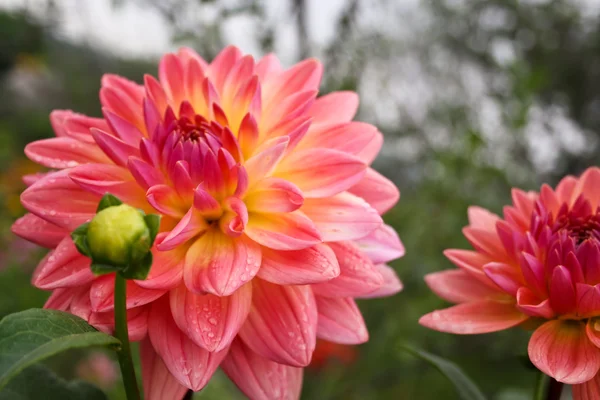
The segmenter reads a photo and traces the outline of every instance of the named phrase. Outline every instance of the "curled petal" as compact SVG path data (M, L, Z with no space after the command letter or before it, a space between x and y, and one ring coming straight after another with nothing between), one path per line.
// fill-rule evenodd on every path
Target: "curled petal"
M104 312L113 310L114 306L114 290L115 274L110 274L97 277L94 281L90 289L90 299L93 312ZM143 288L133 281L128 280L126 288L127 294L127 301L126 305L127 309L141 306L152 302L162 296L166 290L156 290Z
M425 275L425 280L430 289L440 297L452 303L465 303L474 301L501 297L502 293L498 290L496 290L474 278L464 271L457 269L437 272Z
M168 234L161 238L160 242L157 241L157 248L162 251L171 250L177 247L193 238L202 234L209 228L209 226L203 217L192 207L181 219L173 229Z
M278 137L265 141L250 159L248 159L244 165L249 178L249 185L252 186L257 182L271 175L282 158L290 139L286 136L282 137Z
M302 211L314 222L316 227L320 233L323 241L329 242L360 239L366 236L382 225L383 222L377 211L372 208L362 199L349 193L345 192L334 196L320 199L306 199L302 207Z
M150 339L144 339L140 345L140 353L142 372L142 379L144 392L146 400L162 400L166 399L181 400L185 395L188 389L179 382L169 371L160 357L155 351L151 343Z
M336 150L319 148L295 151L289 154L279 165L275 175L290 181L297 185L303 193L305 198L319 198L331 196L343 192L356 184L364 177L367 166L359 159L347 153Z
M382 215L394 206L398 201L400 197L400 193L395 185L390 180L371 168L367 168L365 175L362 179L349 189L349 192L362 198L367 202Z
M185 285L193 292L200 293L208 292L220 296L228 296L255 276L260 266L261 260L260 246L244 236L236 238L231 238L217 229L210 229L191 246L187 253L185 261L184 276Z
M253 213L249 216L249 220L245 232L251 239L266 247L277 250L298 250L310 247L323 241L313 222L300 211L295 211L290 213L267 214L261 213Z
M340 274L339 264L334 253L329 246L322 244L318 244L305 249L291 251L275 250L264 247L262 250L262 263L257 276L269 282L281 285L295 285L310 284L328 281L336 277Z
M180 246L172 251L158 251L155 247L152 251L153 255L153 263L146 280L136 280L135 282L140 286L149 289L158 289L169 290L178 286L183 278L183 274L185 255L187 251L187 246ZM157 242L159 241L157 237Z
M163 214L179 218L183 217L189 208L185 208L185 206L174 189L169 186L161 184L153 186L147 191L146 196L147 200L155 209Z
M600 323L598 323L598 319L596 318L590 318L587 323L586 326L586 333L588 338L596 347L600 347Z
M259 181L245 197L244 201L250 212L278 213L281 212L291 212L301 207L304 201L302 193L294 184L283 179L270 177Z
M403 289L403 285L396 273L394 269L384 264L377 264L376 267L382 276L384 281L382 285L376 290L365 295L360 295L356 297L360 298L378 298L391 296L396 294Z
M49 168L58 169L69 168L77 165L89 163L111 163L107 156L95 144L85 143L69 137L59 137L35 141L27 145L25 149L25 154L33 161Z
M359 103L359 97L355 92L347 91L340 91L336 92L333 92L318 98L310 109L309 114L312 117L315 124L320 123L338 123L351 121L354 117L358 109Z
M253 279L252 308L245 323L241 329L239 335L247 346L260 355L276 362L294 366L305 366L309 364L316 343L317 310L313 294L309 286L281 286L268 283L259 279Z
M228 355L223 361L221 365L224 371L246 396L255 400L299 400L302 382L303 369L277 363L266 358L260 356L245 345L240 339L236 339L232 344Z
M65 236L55 249L46 255L34 272L32 282L36 287L43 289L54 289L62 287L76 287L91 282L94 278L90 268L90 260L79 253L69 236Z
M370 258L372 262L376 264L388 262L404 256L405 250L395 230L388 225L382 224L366 236L356 240L356 242L361 250Z
M191 292L183 285L170 292L171 311L174 319L179 327L194 343L210 352L221 351L229 346L245 321L252 304L252 285L248 283L242 286L229 296L217 296L210 294L196 294Z
M434 330L457 334L477 334L493 332L503 330L517 325L528 319L528 316L518 311L514 304L495 301L493 300L480 300L474 302L464 303L442 310L434 311L422 317L419 321L420 324Z
M318 317L317 336L322 339L336 343L347 344L359 344L368 341L368 332L360 310L352 298L329 298L316 296L316 301L318 312Z
M337 258L340 269L340 276L327 282L313 285L313 289L317 295L329 297L355 297L368 295L380 289L384 283L384 279L380 271L360 250L353 242L337 242L328 244L334 252Z
M534 332L529 342L528 351L531 362L541 371L559 381L569 384L577 384L585 382L593 378L600 368L600 350L588 338L585 331L585 324L579 321L553 320L545 323Z
M24 207L32 213L58 226L71 231L75 229L82 224L91 220L96 211L100 196L86 191L80 187L68 176L69 170L63 170L48 174L24 191L21 196L21 201Z
M556 314L550 305L549 299L540 300L531 290L526 287L521 287L517 292L517 308L526 314L534 317L538 317L546 319L552 319Z
M13 233L27 240L44 247L49 248L55 248L69 232L69 231L34 215L29 213L20 218L12 225L11 229Z
M110 133L92 127L91 132L94 139L97 144L108 157L117 164L125 167L130 156L140 157L140 153L137 147L134 147L126 143Z
M153 302L148 321L148 332L152 345L170 372L182 385L195 391L202 389L207 383L227 353L227 349L217 352L209 352L198 346L178 328L171 314L168 298Z

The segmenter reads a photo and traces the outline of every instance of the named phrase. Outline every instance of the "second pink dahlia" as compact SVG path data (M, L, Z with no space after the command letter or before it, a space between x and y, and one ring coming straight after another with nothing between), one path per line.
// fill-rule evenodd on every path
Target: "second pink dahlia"
M187 389L201 390L218 366L252 399L298 398L302 382L302 368L310 362L317 337L337 343L358 344L368 340L367 330L354 298L391 295L402 288L395 274L385 263L403 255L403 248L395 232L379 217L399 200L396 186L369 166L381 148L383 137L374 126L353 121L359 98L352 92L337 92L317 98L323 67L313 59L283 70L275 56L269 54L258 62L229 46L209 64L188 48L161 58L158 80L146 75L143 86L114 75L104 75L100 95L104 118L91 118L68 111L54 111L50 117L57 137L31 143L25 150L29 158L53 170L47 174L26 177L29 186L20 199L29 213L12 226L16 234L52 250L35 270L33 284L53 292L45 307L70 311L107 333L113 330L113 275L93 276L89 260L77 252L68 233L91 218L102 195L109 192L134 207L163 216L154 250L154 262L147 281L128 281L129 330L132 340L141 340L144 385L147 399L180 399Z

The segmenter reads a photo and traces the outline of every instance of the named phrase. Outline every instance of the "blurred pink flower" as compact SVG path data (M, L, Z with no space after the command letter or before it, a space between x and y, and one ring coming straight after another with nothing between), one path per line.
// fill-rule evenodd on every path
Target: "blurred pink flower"
M600 399L600 319L600 233L600 168L590 168L579 178L569 176L563 179L554 190L547 185L542 186L540 193L512 190L513 205L504 208L504 219L478 207L469 207L469 226L462 231L476 250L446 250L445 255L461 269L428 274L425 279L430 288L441 297L458 305L422 316L420 323L435 330L459 334L474 334L498 331L518 325L526 321L538 325L530 340L528 348L530 359L541 371L564 383L573 384L575 399Z
M20 197L29 212L12 227L15 233L52 250L34 273L33 284L54 292L45 307L71 311L103 331L113 331L113 275L93 277L87 259L77 253L68 233L92 217L101 196L108 192L145 212L162 214L161 230L154 249L154 263L147 281L128 281L129 330L132 340L141 340L144 382L148 399L179 398L187 388L201 390L219 364L244 393L253 399L298 398L302 381L302 368L310 363L317 336L337 343L356 344L368 340L365 324L353 298L388 296L402 289L394 271L384 264L405 253L397 234L379 217L396 203L400 195L393 183L369 167L382 146L383 136L371 125L352 121L359 103L355 92L337 92L316 98L323 68L314 58L283 70L274 54L257 61L228 46L209 64L188 48L161 58L158 79L146 75L143 87L113 74L104 76L100 93L104 119L91 118L68 111L54 111L50 117L57 137L28 144L25 152L32 160L59 171L26 178L31 185Z
M76 375L80 378L96 384L105 389L109 389L114 386L119 377L118 365L106 354L102 352L93 352L79 362L76 368Z

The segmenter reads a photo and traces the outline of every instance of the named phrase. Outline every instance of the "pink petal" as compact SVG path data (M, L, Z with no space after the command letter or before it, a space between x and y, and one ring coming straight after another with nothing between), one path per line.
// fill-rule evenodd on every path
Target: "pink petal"
M590 204L591 207L594 211L598 206L600 202L600 169L596 167L589 168L582 174L573 190L574 194L572 198L572 203L577 199L578 195L582 195Z
M152 345L172 375L184 386L195 391L202 389L208 382L227 353L227 349L217 352L209 352L194 344L177 326L171 314L168 298L164 298L153 303L148 320L148 332Z
M260 356L251 350L240 340L236 339L232 344L228 355L223 361L221 366L224 371L245 395L254 400L299 400L302 382L303 369L280 364Z
M495 229L490 231L483 229L469 226L464 228L463 229L463 233L476 250L496 258L503 261L507 258L506 251Z
M70 117L76 114L70 110L55 110L51 112L49 117L51 125L57 137L62 137L67 136L66 129L65 131L64 125L65 121Z
M128 333L130 341L138 341L143 339L147 336L148 318L148 307L137 307L127 310L127 317ZM115 316L113 311L106 312L92 312L89 317L88 323L97 329L107 334L114 335L114 326Z
M208 67L207 74L210 77L216 88L220 93L223 89L224 83L228 73L242 56L241 50L233 46L228 46L219 53Z
M174 54L169 53L162 57L159 66L159 79L161 84L164 89L167 96L171 99L171 103L173 107L178 108L179 104L183 101L185 96L184 75L183 65L178 57Z
M303 139L298 148L325 148L334 149L354 155L361 159L366 164L371 163L379 151L383 140L382 136L375 126L361 122L357 122L315 125L313 120L313 124Z
M144 138L144 134L134 125L130 122L106 109L102 109L106 119L106 120L114 133L124 142L129 145L135 147L139 147L140 141Z
M563 266L557 266L552 273L549 286L549 293L550 303L553 309L559 314L567 314L574 310L577 301L576 297L575 288L569 270Z
M318 199L306 199L302 207L302 211L313 221L323 240L327 242L350 240L363 238L381 226L383 222L377 211L372 208L363 199L346 192L331 197Z
M44 309L51 309L63 311L68 311L73 298L78 291L78 290L74 288L67 288L62 288L54 289L44 305Z
M84 164L92 162L109 163L111 162L101 150L94 144L85 143L69 137L59 137L35 141L27 145L25 149L25 154L33 161L44 166L55 169L60 169L72 167L80 164Z
M267 140L256 150L254 155L245 162L244 166L248 174L250 180L249 185L252 186L257 182L271 175L281 159L289 143L289 138L285 136Z
M533 317L538 317L546 319L552 319L555 315L554 310L551 308L549 299L539 299L531 290L526 287L521 287L517 292L517 308L526 314Z
M243 236L232 239L217 229L210 229L190 247L186 256L184 272L184 279L186 287L193 292L200 293L206 292L221 296L228 296L255 276L260 266L261 260L260 246Z
M107 108L116 114L135 125L138 129L143 130L144 126L142 105L144 92L143 87L124 78L114 75L107 74L102 77L102 87L100 91L100 98L102 106Z
M455 269L451 270L437 272L425 275L425 280L430 289L440 297L452 303L464 303L486 299L502 297L503 294L498 290L494 290L489 286L482 283L464 271Z
M255 72L262 82L264 82L269 79L278 75L282 70L280 63L276 55L272 53L269 53L259 60L255 67Z
M600 350L591 343L586 334L584 323L577 321L552 320L545 323L534 332L529 342L528 351L531 362L541 371L559 381L569 384L576 384L585 382L593 378L600 368Z
M245 321L252 304L252 285L249 283L242 286L230 295L221 297L210 294L195 294L191 292L183 285L170 292L170 302L172 315L179 328L196 344L210 352L221 351L229 346Z
M183 202L175 190L171 187L166 185L161 184L150 187L146 194L147 201L158 211L163 214L171 216L178 219L184 216L189 209Z
M444 251L444 255L457 266L477 279L495 289L498 286L490 280L483 272L483 266L493 261L490 257L475 251L458 249L448 249Z
M111 134L104 131L93 128L92 127L91 132L94 139L97 144L108 157L117 164L124 167L127 167L128 158L131 156L139 157L140 155L139 149L128 144Z
M134 178L140 186L146 190L154 185L165 184L165 179L163 174L159 170L139 158L133 157L128 158L128 167L130 171Z
M354 297L367 295L379 289L384 283L384 279L380 271L360 250L353 242L337 242L328 244L334 252L338 260L340 271L340 276L325 283L316 284L312 286L315 294L328 297Z
M24 207L32 213L60 227L71 231L75 229L92 218L96 211L100 196L85 191L75 183L71 179L68 175L69 170L63 170L58 172L50 173L38 181L23 192L21 196L21 201Z
M110 129L104 119L89 117L81 114L73 113L64 120L64 126L63 126L66 136L86 143L95 143L90 131L92 127L94 128L106 131Z
M355 92L347 91L338 91L319 97L310 109L309 114L313 119L313 123L335 123L352 121L358 109L359 103L359 97Z
M390 180L371 168L367 168L365 175L362 179L349 189L349 192L358 196L365 200L382 215L394 206L398 201L400 197L400 194L396 186Z
M32 280L33 285L41 289L55 289L61 287L76 287L91 282L94 278L90 268L90 260L79 253L69 236L65 236L55 249L46 255L34 272Z
M302 206L304 199L301 191L292 183L282 179L273 177L260 180L244 198L244 202L250 212L263 212L267 213L290 212L294 211Z
M597 315L600 310L600 285L590 285L581 283L577 283L576 286L577 308L577 316L593 316Z
M322 244L317 245L304 249L292 251L273 250L265 247L262 250L262 264L258 272L257 276L269 282L281 285L293 285L310 284L328 281L338 276L340 272L339 265L334 253L329 246Z
M366 236L355 241L366 256L370 258L372 262L376 264L388 262L404 256L405 250L395 230L388 225L382 224Z
M62 241L65 236L69 234L69 231L53 224L32 214L29 213L15 221L10 230L15 234L27 240L44 247L49 248L55 248Z
M517 268L511 265L498 262L493 262L485 265L483 269L488 278L494 282L500 289L513 296L516 296L517 291L523 284L521 281L521 273Z
M105 312L114 309L114 294L115 274L109 274L97 277L92 284L90 291L90 299L93 312ZM127 308L132 308L141 306L152 302L162 296L166 290L156 290L143 288L133 281L128 280L126 289L127 293Z
M316 301L318 312L318 317L317 336L321 339L336 343L347 344L360 344L368 341L369 335L364 321L362 315L355 302L352 298L331 298L316 296Z
M276 176L294 182L303 193L305 198L319 198L332 196L348 189L359 182L364 177L367 166L360 160L352 155L335 150L321 148L296 151L287 156L278 166Z
M496 231L496 222L500 219L497 215L492 213L489 211L480 207L474 206L470 206L468 209L468 217L469 223L472 227L489 231Z
M273 105L277 104L287 97L299 92L309 90L318 90L321 79L323 68L319 61L315 59L307 59L295 65L291 68L283 72L273 80L266 83L265 86L264 97L265 109L269 109Z
M266 247L277 250L298 250L310 247L322 241L320 235L312 221L298 210L290 213L269 214L257 213L252 213L249 217L248 225L246 226L245 233L254 241Z
M421 317L419 321L420 324L434 330L457 334L477 334L493 332L503 330L517 325L528 319L528 316L518 311L514 303L505 303L492 300L480 300L468 303L464 303L442 310L434 311Z
M146 201L145 193L133 178L129 170L125 168L115 165L103 164L86 164L71 169L69 175L74 182L84 189L102 196L109 193L115 196L125 203L129 204L135 207L144 209L147 211L151 210Z
M153 248L153 263L147 278L144 280L135 280L136 284L147 289L158 289L169 290L178 286L183 278L183 272L185 256L187 249L184 245L182 247L169 251L159 251Z
M384 281L382 285L376 290L365 295L360 295L356 297L365 299L370 298L378 298L391 296L396 294L400 292L403 288L403 284L399 279L394 269L384 264L378 264L375 266L383 277Z
M305 366L309 364L316 343L317 311L314 296L309 286L283 286L271 284L259 279L253 280L252 308L245 323L240 330L239 335L248 347L260 355L273 361L293 366Z
M574 385L572 387L572 394L574 400L595 400L600 398L600 376L596 375L593 379L583 383Z
M142 378L145 400L163 400L167 399L180 400L184 397L188 389L179 383L169 371L160 357L155 351L149 339L144 339L140 345L140 354L142 370Z
M200 235L207 230L209 226L203 217L192 207L182 218L173 229L169 232L159 241L157 241L157 248L162 251L171 250L193 238Z

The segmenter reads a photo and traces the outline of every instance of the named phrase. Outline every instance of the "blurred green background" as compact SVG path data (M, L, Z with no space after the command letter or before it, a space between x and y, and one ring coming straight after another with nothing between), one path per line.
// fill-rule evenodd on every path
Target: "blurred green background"
M511 186L534 190L543 182L555 183L565 174L577 174L594 163L600 149L600 0L428 0L337 0L329 2L314 0L213 1L207 0L89 0L0 0L0 269L0 317L25 308L41 306L48 294L29 286L29 275L44 252L10 235L10 223L24 213L17 198L24 187L20 177L38 168L23 157L25 143L53 135L47 118L51 109L66 108L94 116L100 115L98 95L101 74L110 71L140 82L144 72L155 74L158 55L182 44L193 47L209 60L226 44L233 43L258 57L270 51L278 52L286 66L309 55L319 57L326 66L322 92L344 89L357 90L362 97L358 119L376 124L386 136L386 145L374 166L396 182L403 194L398 205L384 217L400 234L408 254L393 264L406 288L396 297L359 302L372 335L369 343L344 350L306 371L303 399L456 399L452 386L436 371L399 349L402 343L410 343L459 363L492 400L530 399L537 374L524 361L528 332L518 330L463 338L429 331L416 323L422 314L446 305L429 291L423 281L424 274L452 267L442 255L443 249L468 246L461 234L469 204L477 204L499 213L510 198ZM83 377L106 387L114 399L124 398L117 384L89 369L89 353L76 351L50 361L64 377ZM196 399L237 399L243 397L220 372Z

